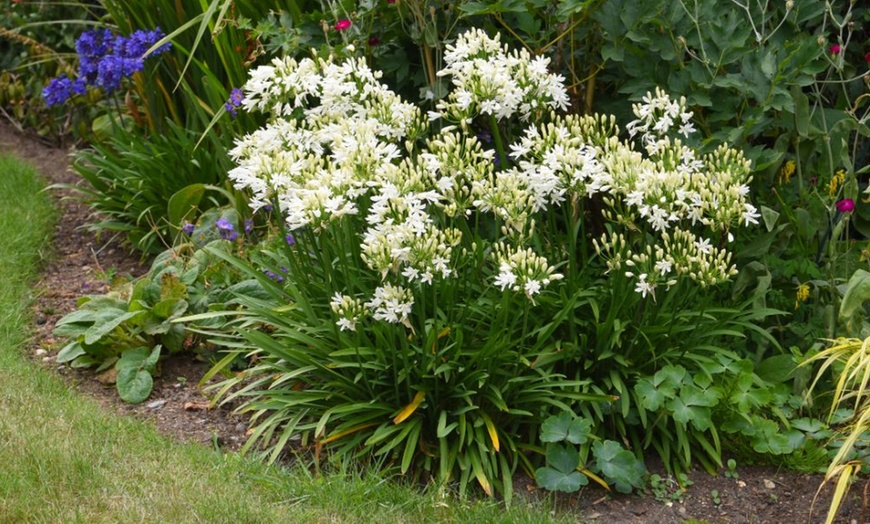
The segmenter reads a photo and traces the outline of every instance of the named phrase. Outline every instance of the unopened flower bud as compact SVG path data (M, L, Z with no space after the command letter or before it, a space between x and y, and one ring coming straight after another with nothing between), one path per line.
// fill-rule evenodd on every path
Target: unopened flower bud
M791 11L794 7L794 1L792 0L787 0L786 5L786 9L787 11Z

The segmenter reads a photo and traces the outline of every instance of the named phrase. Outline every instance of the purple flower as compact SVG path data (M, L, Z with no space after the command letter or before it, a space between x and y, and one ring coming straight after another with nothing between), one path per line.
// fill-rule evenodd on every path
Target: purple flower
M278 283L282 283L285 281L284 277L279 274L277 274L267 269L268 270L263 270L264 274L269 278L272 280L276 281Z
M48 85L43 90L43 97L48 107L64 104L73 94L73 81L64 74L50 81Z
M294 246L296 242L294 236L290 233L288 233L285 238L286 243L290 246Z
M245 234L250 234L253 230L253 225L254 227L253 220L251 219L246 219L244 223L244 230Z
M79 57L78 79L74 83L65 76L61 76L50 83L43 92L47 105L51 106L66 102L72 94L84 94L88 86L101 87L108 93L120 88L122 80L143 69L144 54L165 35L159 27L151 31L137 30L128 37L114 36L109 29L97 29L84 32L76 39L75 47ZM171 43L166 43L155 50L152 54L156 55L165 52L171 47Z
M237 109L241 104L244 98L244 94L242 90L238 88L232 88L228 101L223 105L227 111L233 118L237 118Z
M854 200L850 199L851 198L847 198L839 201L835 204L837 211L841 213L845 213L853 211L855 209L855 205Z
M142 60L137 58L128 58L115 55L111 55L104 58L99 64L96 85L104 89L108 93L120 88L122 79L126 77L132 76L135 72L140 71L144 68L144 64Z
M195 229L195 225L194 223L190 223L188 222L183 225L181 229L184 233L189 235L193 233Z
M160 27L150 31L138 30L133 32L129 37L117 37L114 44L114 50L116 54L123 57L141 59L150 48L165 36ZM171 48L171 43L167 43L154 50L153 55L157 55L167 51Z
M217 228L222 239L230 241L234 240L238 237L238 233L234 231L233 225L226 218L221 218L215 224Z

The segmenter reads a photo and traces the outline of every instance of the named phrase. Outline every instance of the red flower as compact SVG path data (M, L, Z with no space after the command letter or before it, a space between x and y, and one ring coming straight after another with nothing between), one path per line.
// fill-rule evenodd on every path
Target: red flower
M870 63L870 52L867 52L864 56L864 58L865 62Z
M396 2L396 0L386 0L388 4L395 4Z
M830 52L831 54L836 55L840 53L841 51L841 46L837 44L834 44L830 46Z
M854 200L850 199L851 198L847 198L839 201L835 204L838 212L843 213L851 212L855 209L855 205Z
M349 19L342 19L337 22L335 26L335 30L341 31L345 30L351 27L352 23Z
M373 36L368 39L368 45L372 47L376 46L380 44L380 40L375 36Z

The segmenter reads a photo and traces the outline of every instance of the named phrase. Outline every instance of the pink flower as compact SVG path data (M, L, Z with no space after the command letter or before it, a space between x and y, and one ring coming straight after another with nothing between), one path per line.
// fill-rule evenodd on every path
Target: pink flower
M335 28L336 30L341 31L345 30L351 27L352 23L349 19L341 19L336 23Z
M388 4L395 4L396 2L396 0L386 0Z
M838 201L835 205L838 212L843 213L852 212L855 208L855 204L853 200L849 198Z
M831 54L836 55L840 53L841 51L841 46L837 44L834 44L830 46L830 52Z

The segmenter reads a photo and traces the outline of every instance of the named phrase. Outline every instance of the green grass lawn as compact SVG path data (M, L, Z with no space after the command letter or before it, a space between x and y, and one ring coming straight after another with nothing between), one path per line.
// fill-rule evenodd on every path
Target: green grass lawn
M509 510L493 502L466 503L442 497L434 490L422 492L374 475L328 475L315 478L302 469L288 470L268 467L235 454L227 454L199 445L178 443L157 433L153 426L105 412L96 402L77 393L51 372L27 360L23 353L29 326L28 295L51 231L54 210L33 170L11 158L0 156L0 265L4 273L0 281L0 523L37 522L173 522L242 523L311 522L551 522L548 509L516 504Z

